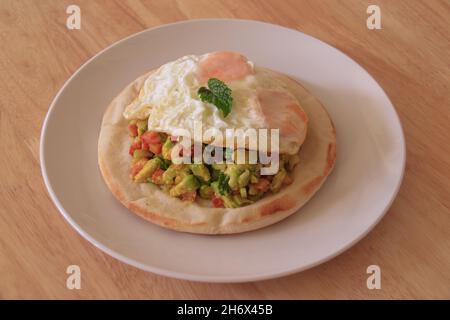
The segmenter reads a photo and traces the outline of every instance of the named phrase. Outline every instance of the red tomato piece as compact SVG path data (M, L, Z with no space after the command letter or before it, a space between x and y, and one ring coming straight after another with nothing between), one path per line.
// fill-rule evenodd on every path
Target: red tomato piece
M192 202L195 201L197 194L197 192L195 191L189 191L191 192L186 192L181 195L181 199L184 201L188 201Z
M162 150L162 143L157 143L159 144L149 144L148 147L151 152L157 155L161 154Z
M128 128L130 135L130 136L134 137L138 136L138 129L136 124L130 124L129 126L128 124Z
M147 161L147 159L141 159L132 165L131 170L131 176L134 178L142 169Z
M212 203L215 208L219 208L223 207L224 202L223 201L220 197L214 196L212 199Z
M265 192L269 189L270 183L269 179L264 178L260 178L258 182L255 184L253 185L260 191Z
M142 141L149 145L152 144L156 144L161 143L161 138L158 132L152 131L146 131L141 137Z
M164 170L160 168L159 168L153 173L151 178L154 183L158 184L162 182L162 176L164 172Z
M140 149L142 148L142 144L140 140L136 140L138 141L134 141L130 147L129 152L130 155L133 156L135 150Z

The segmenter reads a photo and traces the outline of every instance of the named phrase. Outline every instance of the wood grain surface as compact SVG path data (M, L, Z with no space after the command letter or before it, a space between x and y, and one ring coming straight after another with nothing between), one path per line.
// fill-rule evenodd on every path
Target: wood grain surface
M375 299L386 298L450 298L450 1L446 0L375 0L321 1L245 0L114 1L0 0L0 7L0 235L0 298L135 298L139 299L220 298L266 299L339 298ZM404 181L398 196L388 213L370 234L352 248L331 261L301 273L273 280L240 284L209 284L176 280L148 273L122 263L101 252L76 233L63 218L49 199L41 176L39 162L39 136L44 117L55 94L72 73L97 52L118 40L144 29L181 20L213 17L225 17L261 20L293 28L322 40L343 51L363 66L383 87L398 111L405 131L407 146L407 163ZM372 264L380 265L382 272L382 290L368 290L366 286L366 267ZM66 289L66 267L71 264L80 265L82 272L82 290ZM66 25L66 9L72 3L81 7L82 30L67 30ZM382 15L382 30L368 30L366 26L368 4L379 4Z

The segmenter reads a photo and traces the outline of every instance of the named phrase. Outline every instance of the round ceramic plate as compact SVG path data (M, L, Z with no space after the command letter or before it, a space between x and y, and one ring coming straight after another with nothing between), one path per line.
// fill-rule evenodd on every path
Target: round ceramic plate
M336 49L316 39L294 30L261 22L240 20L196 20L162 26L141 32L116 43L98 54L80 68L66 83L54 99L43 125L40 149L42 173L51 198L67 221L84 237L105 252L122 261L148 271L172 277L192 280L216 282L238 282L271 278L301 271L328 260L352 246L372 229L382 217L395 197L402 179L405 161L405 147L401 124L393 106L380 86L361 66ZM131 213L116 200L105 185L97 164L97 141L103 114L110 101L129 83L142 74L167 62L188 54L200 54L218 50L228 50L241 52L258 65L282 72L296 78L324 104L331 116L337 130L337 161L333 172L318 193L299 211L281 222L263 229L242 234L222 236L209 236L181 233L156 226Z

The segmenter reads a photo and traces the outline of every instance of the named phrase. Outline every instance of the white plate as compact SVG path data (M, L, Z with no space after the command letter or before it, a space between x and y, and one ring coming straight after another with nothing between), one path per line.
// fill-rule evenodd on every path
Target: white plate
M122 261L148 271L176 278L214 282L236 282L266 279L301 271L328 260L352 246L372 229L388 209L400 186L405 164L405 147L401 124L393 106L382 89L366 71L343 53L316 39L291 29L255 21L235 20L196 20L167 25L144 31L118 42L98 54L80 68L66 83L54 99L43 125L40 150L42 172L49 194L62 214L81 235L105 252ZM199 54L217 50L240 51L256 64L286 73L298 79L317 97L324 103L336 126L338 155L335 169L322 188L300 211L282 222L260 230L237 235L223 236L204 236L181 233L164 229L143 220L130 212L115 200L103 181L97 163L97 140L103 112L111 100L126 85L140 75L162 64L187 54Z

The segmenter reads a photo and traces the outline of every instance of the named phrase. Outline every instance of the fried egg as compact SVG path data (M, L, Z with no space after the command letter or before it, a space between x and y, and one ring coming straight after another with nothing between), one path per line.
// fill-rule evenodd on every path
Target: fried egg
M306 136L308 118L297 100L289 91L284 82L265 69L255 67L253 63L239 53L233 52L213 52L201 56L189 55L163 65L148 76L135 100L124 110L124 117L128 119L148 119L148 130L163 132L174 134L180 129L188 130L193 137L195 122L201 122L203 131L210 130L218 130L225 134L226 129L243 129L254 128L279 129L279 152L291 154L297 153ZM221 111L213 104L202 101L198 95L198 89L206 84L209 78L217 78L225 82L232 91L233 103L231 111L225 118Z

